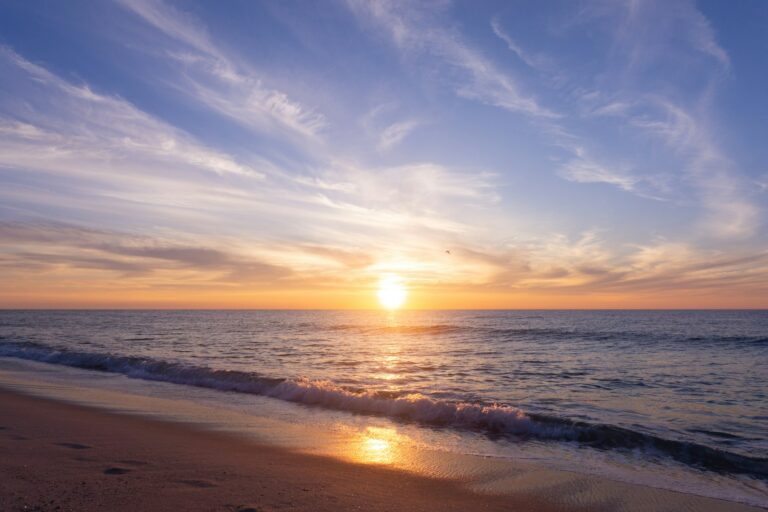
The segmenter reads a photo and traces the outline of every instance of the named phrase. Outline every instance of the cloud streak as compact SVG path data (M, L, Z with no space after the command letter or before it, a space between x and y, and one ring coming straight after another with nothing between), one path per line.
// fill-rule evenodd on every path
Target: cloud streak
M502 40L506 44L508 49L513 53L524 63L531 68L538 71L546 71L547 63L539 57L531 55L522 49L502 27L497 16L491 20L491 27L495 35Z
M600 164L587 156L586 152L583 148L575 147L573 149L575 156L562 165L559 170L559 175L565 179L579 183L602 183L615 186L625 191L634 191L637 185L639 180L628 173L621 170L610 169Z
M386 151L392 148L401 142L414 130L422 123L416 120L408 120L391 124L382 131L377 147L381 151Z
M130 167L132 171L147 174L170 170L169 165L179 165L218 175L231 174L257 179L264 178L263 173L198 143L185 133L143 112L124 100L96 93L87 86L73 84L28 61L6 47L0 47L0 64L4 72L21 79L23 86L29 88L24 95L8 96L0 102L3 112L0 122L0 166L58 171L67 169L71 172L81 174L98 174L101 162L109 160L114 167Z
M247 282L262 275L284 282L281 268L309 286L321 276L331 282L340 278L364 281L376 278L369 273L421 259L446 237L471 232L471 213L496 200L492 173L462 172L429 162L385 167L369 167L343 160L328 161L313 177L291 174L267 160L254 158L258 168L206 147L184 132L144 112L123 99L94 92L90 87L70 82L4 48L0 62L13 80L0 84L15 91L0 103L0 163L11 184L0 195L21 217L81 219L85 210L113 233L109 236L59 225L41 232L34 224L20 224L31 238L10 238L5 225L7 243L19 248L4 255L4 268L18 270L33 263L40 269L113 271L138 279L193 270L204 283L212 279L232 284L238 276ZM163 242L141 241L117 229L127 221L156 238L164 232ZM249 256L237 256L211 248L211 244L230 244L235 238ZM58 192L37 183L54 183Z
M283 129L293 134L312 139L316 138L328 123L324 116L292 99L286 93L264 85L264 80L249 66L239 62L215 44L207 30L192 17L158 0L121 0L120 4L167 37L186 46L185 51L169 52L168 56L176 60L185 70L184 81L179 83L177 89L181 93L190 95L196 100L219 114L234 120L247 127L266 132L276 129Z
M754 235L760 223L760 209L749 197L744 177L733 160L719 142L714 123L713 101L719 85L730 70L730 56L718 43L711 24L692 2L683 1L672 4L649 1L624 4L597 2L589 3L573 23L608 28L612 48L602 82L616 85L592 91L587 97L591 116L619 120L619 128L641 135L634 139L647 142L649 136L668 151L674 167L682 169L677 178L675 191L665 190L665 196L676 201L690 201L691 197L697 197L704 212L704 229L713 237L742 238ZM570 179L578 177L611 183L625 190L638 190L637 183L654 184L656 180L651 176L604 173L602 167L574 164L573 160L560 171L563 176ZM657 69L684 69L688 80L695 79L701 85L680 90L673 81L659 81ZM646 84L643 88L634 84Z
M759 209L746 198L745 185L729 158L724 155L716 142L709 134L709 128L692 114L681 107L663 99L656 99L652 101L660 113L655 117L637 116L630 118L631 123L661 139L675 151L681 154L687 162L687 171L694 181L710 214L708 224L715 234L726 237L742 237L751 235L757 228L759 216Z
M503 72L480 52L464 41L460 34L433 22L434 5L420 9L412 5L382 0L367 2L350 0L349 5L356 14L382 28L401 51L429 60L436 58L451 71L445 74L452 77L450 83L458 96L536 118L553 118L557 115L542 106L533 97L522 92L516 80L508 74Z
M13 271L18 263L22 267L31 262L37 265L36 272L52 272L58 269L85 269L111 271L125 278L146 278L161 272L195 271L199 280L213 283L232 282L241 285L249 285L255 282L268 282L272 284L291 275L290 269L212 248L183 245L172 241L111 231L91 229L68 224L41 222L34 223L0 222L0 242L23 249L5 252L0 259L0 267Z

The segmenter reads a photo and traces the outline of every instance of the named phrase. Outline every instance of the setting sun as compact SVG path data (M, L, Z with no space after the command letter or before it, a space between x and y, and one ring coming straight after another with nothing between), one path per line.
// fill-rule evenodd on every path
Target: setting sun
M379 284L378 295L379 302L384 308L391 309L398 309L403 305L407 297L407 291L400 277L395 275L388 275L382 277Z

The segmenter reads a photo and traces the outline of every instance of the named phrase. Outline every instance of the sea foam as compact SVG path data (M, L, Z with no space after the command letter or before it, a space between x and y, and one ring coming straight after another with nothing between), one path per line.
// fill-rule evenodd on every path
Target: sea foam
M0 356L18 358L91 370L117 373L133 378L260 395L291 402L360 414L375 415L440 427L464 429L522 440L573 442L599 449L640 450L655 455L668 457L702 469L743 474L762 479L768 479L768 460L745 456L693 443L663 438L612 425L594 424L538 414L528 414L519 408L502 404L486 404L436 399L421 394L351 390L326 380L276 378L249 372L214 369L147 358L65 350L29 342L0 341Z

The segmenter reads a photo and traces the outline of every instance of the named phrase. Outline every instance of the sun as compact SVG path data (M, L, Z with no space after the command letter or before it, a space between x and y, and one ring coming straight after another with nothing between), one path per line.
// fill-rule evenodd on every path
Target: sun
M401 278L396 275L385 275L380 279L378 291L378 298L381 305L387 309L398 309L403 305L407 297L407 290Z

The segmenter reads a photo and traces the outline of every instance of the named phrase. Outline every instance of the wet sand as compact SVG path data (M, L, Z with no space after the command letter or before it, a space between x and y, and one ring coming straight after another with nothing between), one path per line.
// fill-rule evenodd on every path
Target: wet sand
M300 454L176 424L117 414L0 390L0 510L81 511L272 511L276 510L321 511L365 510L370 511L464 511L468 510L541 511L555 510L530 497L482 495L463 489L455 482L426 478L384 468L345 463L329 458Z
M763 510L755 507L569 473L529 468L510 473L507 468L485 481L442 480L381 466L344 461L331 457L305 454L223 433L212 432L193 425L122 414L26 394L0 386L0 511L21 511L263 511L291 510L302 511L518 511L685 511L740 512Z

